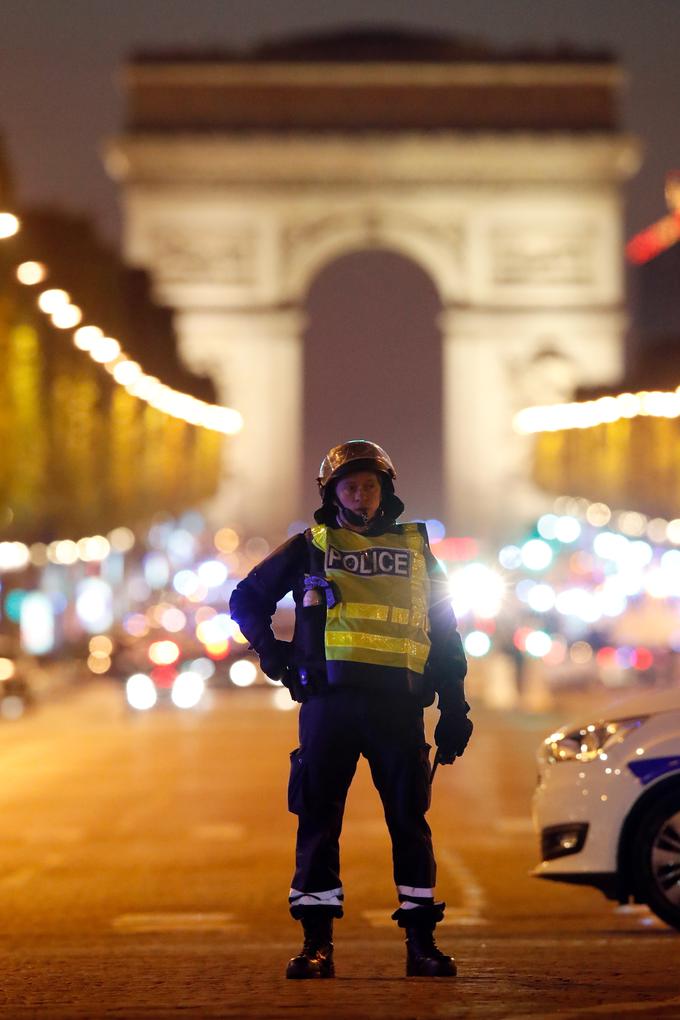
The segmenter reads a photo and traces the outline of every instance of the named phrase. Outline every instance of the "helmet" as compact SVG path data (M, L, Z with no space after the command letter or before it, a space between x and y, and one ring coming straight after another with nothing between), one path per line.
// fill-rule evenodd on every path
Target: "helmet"
M317 481L322 496L328 483L338 478L352 470L375 470L386 475L391 479L396 478L396 472L389 456L381 446L366 440L350 440L331 449L324 458L321 464Z

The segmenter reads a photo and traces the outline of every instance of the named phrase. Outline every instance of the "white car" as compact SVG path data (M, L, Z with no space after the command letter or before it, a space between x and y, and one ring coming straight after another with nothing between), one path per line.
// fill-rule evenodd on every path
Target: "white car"
M548 736L538 752L539 778L533 805L534 825L541 838L542 861L533 871L534 877L597 887L611 900L644 902L666 923L680 930L680 689L641 694L617 703L597 719L563 729Z

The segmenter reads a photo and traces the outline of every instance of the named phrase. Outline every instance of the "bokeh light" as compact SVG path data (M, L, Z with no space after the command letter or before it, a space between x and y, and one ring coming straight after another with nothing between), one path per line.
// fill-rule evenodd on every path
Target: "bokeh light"
M152 708L156 703L158 699L158 695L154 683L148 675L140 673L131 675L126 682L126 694L127 700L131 707L141 711L148 710Z
M20 221L14 214L7 212L0 212L0 239L7 239L16 235L20 228Z
M64 290L57 288L51 288L42 292L38 298L38 307L46 314L52 315L58 310L67 306L71 303L70 295Z
M45 280L47 275L47 270L43 263L35 261L25 261L16 267L16 276L19 282L27 286L37 285Z
M229 670L229 675L233 684L239 687L245 687L250 686L255 683L257 676L257 668L251 660L247 659L240 659L232 663Z

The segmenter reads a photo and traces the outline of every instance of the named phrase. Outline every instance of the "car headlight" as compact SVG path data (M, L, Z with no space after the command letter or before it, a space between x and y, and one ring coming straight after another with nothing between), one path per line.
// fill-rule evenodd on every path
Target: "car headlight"
M621 742L634 730L641 726L647 717L638 715L637 717L593 723L571 731L558 731L547 737L542 746L539 757L548 764L572 760L587 762L604 756L610 748Z

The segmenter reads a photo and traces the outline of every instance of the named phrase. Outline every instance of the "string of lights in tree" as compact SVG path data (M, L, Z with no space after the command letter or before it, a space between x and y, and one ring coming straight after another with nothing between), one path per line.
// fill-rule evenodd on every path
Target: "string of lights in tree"
M52 325L59 329L73 330L73 342L78 349L88 354L92 360L104 367L117 383L125 388L128 393L164 413L192 425L230 435L238 433L243 427L242 415L234 409L220 405L213 405L163 384L158 378L146 374L138 363L127 356L116 338L105 336L103 330L95 324L82 324L83 312L72 300L68 292L54 286L40 292L37 301L39 309L50 318ZM49 269L43 262L28 260L17 265L15 271L17 280L24 286L37 288L49 278ZM10 238L19 232L21 225L18 217L8 212L0 212L0 240Z
M671 391L643 391L636 393L622 393L615 396L605 396L595 400L560 404L534 406L522 409L514 416L513 427L519 434L527 434L574 429L588 429L604 424L610 424L623 419L632 419L638 417L675 418L680 417L680 386Z
M590 401L528 407L517 413L513 422L516 432L526 434L579 428L584 429L640 416L667 418L680 418L680 386L671 391L645 391L608 396ZM669 214L639 233L626 244L626 255L633 264L648 262L680 240L680 170L673 170L666 175L665 194Z

